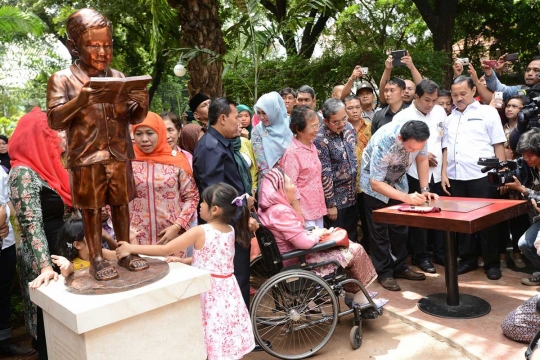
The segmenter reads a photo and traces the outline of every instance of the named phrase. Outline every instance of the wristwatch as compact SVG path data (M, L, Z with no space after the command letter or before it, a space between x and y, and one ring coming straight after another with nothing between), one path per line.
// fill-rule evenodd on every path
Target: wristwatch
M430 188L428 186L426 187L421 188L421 192L430 192Z

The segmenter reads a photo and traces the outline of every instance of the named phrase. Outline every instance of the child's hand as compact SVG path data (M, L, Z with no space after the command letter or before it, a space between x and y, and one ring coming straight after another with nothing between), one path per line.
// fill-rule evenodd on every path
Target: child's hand
M130 230L129 237L130 243L137 243L137 236L141 233L142 229L138 229L131 227L130 226Z
M174 256L168 256L165 261L168 263L174 262L178 262L186 264L190 264L189 263L190 258L182 258Z
M60 269L67 270L71 264L69 260L68 260L64 257L55 255L51 255L53 263L57 265Z
M129 243L121 241L121 242L118 243L118 246L116 250L116 255L118 259L121 259L130 255L131 255L131 246Z
M43 283L46 287L51 279L55 281L59 280L58 279L58 274L53 270L51 266L48 266L42 269L41 268L41 273L36 279L29 283L29 287L32 289L36 289L39 288Z

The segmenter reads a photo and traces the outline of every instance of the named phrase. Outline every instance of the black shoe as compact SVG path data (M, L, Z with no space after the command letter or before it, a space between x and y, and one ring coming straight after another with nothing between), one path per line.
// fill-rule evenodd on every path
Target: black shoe
M445 266L444 259L443 257L435 256L433 258L433 263L438 264L444 266Z
M459 275L467 273L474 270L478 269L478 264L476 263L471 264L463 263L460 262L458 265L458 273Z
M416 265L423 271L429 273L436 273L436 269L435 268L429 259L426 259L421 261Z
M11 356L24 357L29 356L35 353L36 351L29 347L12 343L8 340L0 342L0 355L7 356Z
M406 270L399 273L395 273L394 276L396 278L402 278L410 280L424 280L426 279L425 274L418 272L416 272L410 269L406 269Z
M256 341L254 349L253 348L252 352L258 352L263 351L263 349L260 344L259 345ZM271 348L271 342L263 339L264 345L270 348Z
M487 276L488 279L492 280L496 280L500 279L502 275L499 267L492 267L486 270Z

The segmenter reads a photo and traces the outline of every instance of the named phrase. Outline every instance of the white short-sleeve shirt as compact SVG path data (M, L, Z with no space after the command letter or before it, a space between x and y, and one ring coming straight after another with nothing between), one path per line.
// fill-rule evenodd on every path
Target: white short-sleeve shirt
M432 175L435 183L441 182L442 158L442 150L443 126L445 120L447 116L445 110L440 105L435 105L431 111L426 115L422 114L415 106L415 101L409 107L401 111L394 116L393 121L403 121L416 120L423 121L429 126L430 136L427 143L428 152L432 153L435 156L438 163L436 167L429 167L429 181L431 181ZM406 173L418 180L418 176L416 162L413 162Z
M481 178L488 175L481 172L482 166L476 164L480 157L495 157L494 145L505 142L506 140L501 120L496 109L487 105L481 105L478 101L474 101L472 104L468 105L464 112L460 112L456 107L447 118L444 123L442 147L447 149L447 178L454 180L472 180Z

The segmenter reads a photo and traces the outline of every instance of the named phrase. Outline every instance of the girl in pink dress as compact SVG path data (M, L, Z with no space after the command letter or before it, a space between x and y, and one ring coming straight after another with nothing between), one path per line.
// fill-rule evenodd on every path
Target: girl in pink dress
M124 242L120 242L116 251L117 257L122 258L132 253L154 256L165 256L185 249L191 245L195 246L191 265L211 271L212 289L208 292L201 294L201 300L203 323L205 334L205 342L208 359L239 359L253 350L255 344L249 314L244 302L236 279L233 275L233 266L235 235L234 229L228 224L241 206L241 215L236 225L238 232L236 240L241 244L247 244L250 240L248 224L249 220L249 213L244 196L237 197L237 192L231 185L219 183L206 188L203 192L200 208L200 216L208 223L190 229L180 236L163 245L135 245Z

